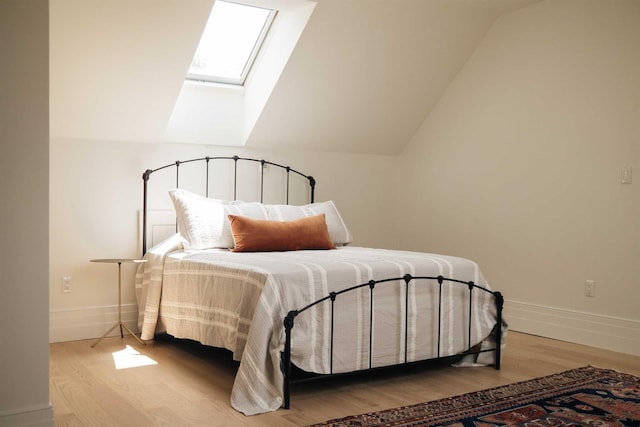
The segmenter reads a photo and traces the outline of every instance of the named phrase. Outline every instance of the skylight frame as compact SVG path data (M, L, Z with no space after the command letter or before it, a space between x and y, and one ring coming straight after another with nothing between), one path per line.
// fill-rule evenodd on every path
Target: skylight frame
M216 3L220 2L261 9L269 12L263 24L260 32L256 40L250 53L246 58L242 72L237 77L233 77L211 74L191 72L191 66L186 76L186 80L210 82L215 83L243 86L251 70L267 36L273 22L277 14L277 10L267 7L259 6L252 4L250 0L246 2L231 0L216 0ZM194 57L194 61L200 47L200 41ZM207 24L208 25L214 10L213 8Z

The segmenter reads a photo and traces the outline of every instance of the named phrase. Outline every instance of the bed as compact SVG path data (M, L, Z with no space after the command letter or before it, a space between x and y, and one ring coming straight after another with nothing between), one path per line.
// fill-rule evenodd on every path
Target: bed
M231 405L246 416L290 407L293 368L319 375L336 375L448 357L465 366L492 365L499 370L506 329L502 316L503 295L490 289L477 264L469 259L443 255L352 246L352 236L334 201L315 202L315 179L287 166L261 160L235 156L203 158L177 162L143 173L142 250L147 262L139 266L136 276L136 296L138 301L141 338L148 341L160 332L230 350L239 364L231 395ZM149 206L149 180L152 173L175 169L175 180L167 190L174 209L175 224L169 237L148 242L153 230ZM214 179L215 183L229 182L233 193L224 198L210 197L211 170L216 162L230 163L231 180ZM202 163L205 183L203 195L179 187L184 164ZM248 185L239 178L240 164L258 165L249 169L258 182L250 187L258 197L256 202L238 201L238 188ZM266 168L272 182L282 184L283 203L265 203ZM306 204L292 204L291 189L302 182ZM273 180L274 171L282 172L282 178Z

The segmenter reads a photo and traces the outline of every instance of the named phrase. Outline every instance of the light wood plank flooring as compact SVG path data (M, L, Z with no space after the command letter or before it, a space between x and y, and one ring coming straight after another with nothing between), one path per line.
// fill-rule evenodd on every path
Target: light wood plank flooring
M188 341L161 339L146 346L141 345L131 337L106 339L93 349L89 346L95 341L80 341L50 344L50 397L54 408L55 426L301 426L334 418L431 400L533 378L587 365L614 369L640 376L640 357L626 355L510 331L501 371L489 367L475 368L456 368L435 364L388 375L378 373L364 377L344 378L293 385L292 409L247 417L230 407L229 396L237 366L227 351L205 347ZM115 361L119 355L128 363L139 364L154 361L152 365L117 369Z

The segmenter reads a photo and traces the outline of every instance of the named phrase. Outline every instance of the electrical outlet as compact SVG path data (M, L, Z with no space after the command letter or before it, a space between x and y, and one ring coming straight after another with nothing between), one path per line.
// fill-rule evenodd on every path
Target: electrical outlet
M624 184L631 184L632 182L632 166L622 167L621 179L621 183Z
M62 279L62 292L67 293L71 292L72 289L71 284L71 276L63 276Z
M585 296L588 297L595 297L595 290L596 286L594 280L586 280L585 283Z

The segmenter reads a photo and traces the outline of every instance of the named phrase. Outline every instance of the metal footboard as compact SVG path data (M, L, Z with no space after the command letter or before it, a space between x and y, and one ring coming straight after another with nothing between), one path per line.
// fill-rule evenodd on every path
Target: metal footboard
M292 377L291 336L296 317L302 313L315 306L326 303L330 304L331 319L330 340L330 372L319 376L334 375L333 369L335 302L340 295L352 292L358 289L368 287L370 296L369 318L369 345L368 354L369 362L368 367L363 370L381 369L390 367L373 368L372 363L373 354L372 339L375 312L374 305L374 296L376 285L391 282L404 281L404 361L394 366L415 363L408 361L408 325L410 312L409 307L409 286L411 282L418 283L418 281L436 281L438 292L437 350L437 357L428 360L437 360L451 355L442 356L440 347L442 326L442 289L444 283L466 287L469 293L468 304L467 350L455 356L488 352L495 352L495 370L500 369L502 328L502 312L504 301L502 294L477 285L472 281L467 282L440 276L413 276L408 274L400 277L378 280L373 280L336 292L331 292L326 296L298 310L289 311L284 320L285 336L285 347L282 353L282 368L284 376L283 392L284 396L283 407L289 409L290 403L291 385L294 381ZM479 292L486 292L493 295L497 313L495 330L496 346L490 349L475 349L471 346L473 295L474 291Z

